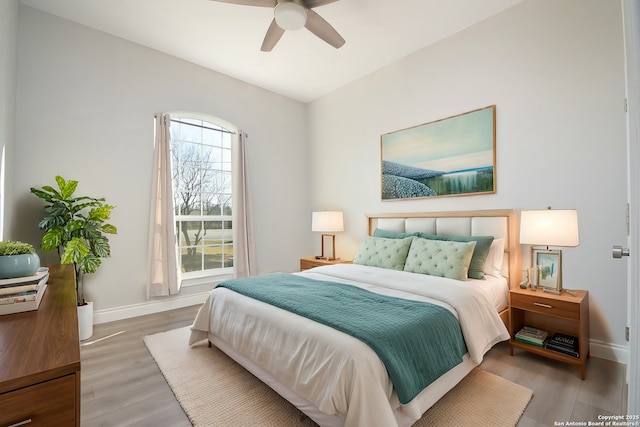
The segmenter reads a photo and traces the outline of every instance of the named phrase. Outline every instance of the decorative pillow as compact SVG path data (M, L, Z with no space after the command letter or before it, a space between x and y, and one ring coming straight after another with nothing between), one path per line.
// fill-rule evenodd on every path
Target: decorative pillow
M415 236L419 236L420 232L408 233L403 233L385 230L377 228L374 231L373 236L376 237L396 239L400 239Z
M504 252L505 240L504 238L494 239L491 245L488 256L485 261L483 269L484 273L493 276L500 277L501 273L504 256Z
M469 267L468 277L476 279L484 279L484 264L487 257L494 238L493 236L454 236L434 235L420 232L419 237L434 240L441 240L457 242L466 242L475 241L476 244Z
M405 262L413 237L401 239L393 239L368 236L360 246L353 261L354 264L358 264L397 270L403 270Z
M469 266L476 243L475 241L467 242L458 242L418 238L414 238L409 251L404 268L405 271L449 278L463 281L467 279Z

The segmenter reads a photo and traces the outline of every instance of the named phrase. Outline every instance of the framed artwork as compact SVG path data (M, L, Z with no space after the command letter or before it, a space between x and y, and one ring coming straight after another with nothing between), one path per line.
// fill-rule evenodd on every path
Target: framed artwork
M559 291L562 289L561 276L561 251L545 250L534 250L534 257L537 268L537 285L545 288L549 288Z
M449 196L487 194L496 192L496 178L495 174L496 158L495 105L487 107L417 126L381 135L381 197L383 201L391 200Z

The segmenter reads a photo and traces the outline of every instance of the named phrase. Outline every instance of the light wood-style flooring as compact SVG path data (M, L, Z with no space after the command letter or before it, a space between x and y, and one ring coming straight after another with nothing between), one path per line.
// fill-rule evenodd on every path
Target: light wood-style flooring
M108 427L122 426L187 427L191 426L147 349L142 339L146 335L190 325L199 307L195 306L94 326L94 335L81 346L82 370L82 395L81 418L83 427L103 426ZM579 368L539 357L522 351L516 351L515 356L510 357L508 344L502 342L488 352L482 364L482 368L533 390L534 395L517 427L554 426L554 422L581 421L598 421L598 415L618 415L626 413L625 365L593 357L588 360L586 380L580 380ZM99 340L112 334L119 335Z

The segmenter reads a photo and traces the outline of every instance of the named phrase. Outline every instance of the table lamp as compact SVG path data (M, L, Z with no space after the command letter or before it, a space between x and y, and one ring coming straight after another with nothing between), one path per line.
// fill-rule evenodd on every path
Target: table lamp
M312 213L312 231L317 232L321 232L322 251L321 255L316 259L335 260L335 234L332 233L344 231L343 217L343 213L339 211L320 211ZM330 256L325 254L325 239L330 239L332 251Z

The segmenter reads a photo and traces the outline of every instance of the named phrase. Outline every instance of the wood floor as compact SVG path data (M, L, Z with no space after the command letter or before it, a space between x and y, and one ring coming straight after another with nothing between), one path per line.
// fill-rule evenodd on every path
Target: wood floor
M83 427L103 426L107 427L124 426L187 427L191 425L173 395L142 340L143 336L190 325L199 307L196 306L94 326L94 335L81 346L82 368L82 400L81 415ZM482 368L533 390L534 396L517 427L554 426L554 422L581 421L597 421L599 415L615 415L626 414L626 390L624 365L593 357L588 360L586 380L581 381L578 368L542 358L525 352L517 351L514 357L509 356L508 344L502 342L487 353ZM99 340L113 334L119 334L112 337Z

